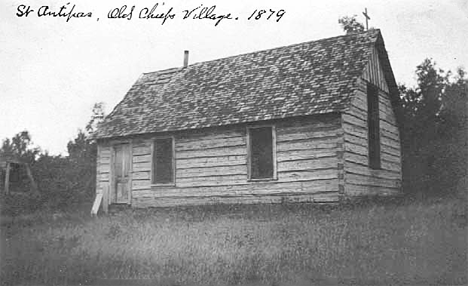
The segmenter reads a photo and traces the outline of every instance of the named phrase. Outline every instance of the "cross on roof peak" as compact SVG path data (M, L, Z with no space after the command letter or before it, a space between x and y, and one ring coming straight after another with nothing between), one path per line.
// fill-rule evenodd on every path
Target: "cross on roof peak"
M367 8L365 8L365 12L362 12L366 19L366 30L368 30L368 20L372 19L368 16Z

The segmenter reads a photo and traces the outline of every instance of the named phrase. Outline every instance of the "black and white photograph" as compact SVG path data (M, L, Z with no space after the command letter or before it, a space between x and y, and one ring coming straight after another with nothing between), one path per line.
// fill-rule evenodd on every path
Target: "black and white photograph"
M2 0L0 7L0 269L0 285L105 285L218 286L395 285L468 285L467 231L468 153L468 1L464 0L249 1L127 0L108 1L74 0Z

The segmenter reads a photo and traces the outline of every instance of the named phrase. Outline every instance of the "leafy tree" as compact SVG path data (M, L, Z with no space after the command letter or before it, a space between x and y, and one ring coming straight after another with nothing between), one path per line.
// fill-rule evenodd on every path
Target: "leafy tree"
M10 140L9 138L5 138L2 143L2 146L0 150L0 157L15 159L21 160L26 163L34 163L36 156L40 153L40 149L32 146L31 136L30 136L29 132L25 130L17 134Z
M69 196L71 183L70 178L73 171L70 167L69 161L67 157L50 155L46 152L39 155L37 160L33 167L33 172L38 183L43 198L42 199L41 204L51 208L55 211L58 205L63 204L66 196Z
M67 145L67 149L69 154L69 158L73 161L84 162L88 162L94 161L97 149L96 144L94 143L92 138L93 134L97 129L98 124L103 121L104 115L104 106L101 102L95 104L92 111L92 115L90 120L87 124L84 131L80 129L78 132L77 136L73 141L69 141Z
M41 191L42 196L40 200L32 198L33 201L28 200L28 204L23 204L15 198L5 197L7 201L6 206L16 206L15 209L29 210L30 211L40 206L54 210L61 209L66 209L75 204L79 204L86 201L90 201L94 193L95 182L96 158L97 149L96 144L92 139L92 135L95 131L97 126L104 117L103 104L98 103L94 105L91 118L86 126L85 131L79 130L76 138L68 142L67 146L68 152L68 156L52 156L47 153L40 153L40 148L33 148L30 134L26 131L17 134L11 139L5 139L2 143L0 151L0 156L4 156L18 158L25 162L30 163L32 171ZM26 176L21 175L18 181L17 188L25 189L29 183Z
M68 142L67 149L69 154L68 159L74 170L73 176L70 179L73 184L71 188L75 190L79 190L85 197L90 198L94 194L96 162L97 146L92 137L98 126L104 118L104 104L101 102L95 104L92 111L91 119L86 126L85 131L79 130L75 139Z
M454 82L447 85L442 100L443 104L441 108L440 115L441 120L444 127L441 131L447 136L456 134L457 137L462 136L462 140L467 134L466 129L468 117L467 95L468 91L468 80L466 77L466 72L461 68L459 68Z
M10 139L6 137L3 141L0 150L0 159L18 161L28 164L30 166L34 165L37 157L40 152L39 148L33 146L29 132L25 130L17 134ZM13 192L22 191L32 189L35 195L39 195L36 185L31 182L28 177L26 168L22 165L12 164L10 168L10 187ZM0 168L0 183L4 182L6 174ZM3 183L0 187L3 188Z
M92 111L92 116L85 129L88 135L92 135L97 129L98 125L102 122L105 116L104 108L105 108L104 104L103 102L99 102L94 104Z
M410 144L413 150L420 149L423 144L437 137L437 127L441 119L440 114L443 105L442 100L444 97L445 90L449 83L449 77L450 73L444 73L443 69L438 69L432 59L425 59L422 64L418 65L416 69L417 81L417 87L408 89L404 86L400 86L400 94L402 95L404 123L405 130L402 135L405 143Z
M364 31L364 25L356 20L357 15L353 15L352 17L347 16L341 17L338 21L342 28L346 33L347 34L359 33Z
M467 119L467 105L468 101L467 90L468 81L465 77L466 74L462 68L458 70L455 81L451 80L451 72L445 72L437 67L436 63L431 59L426 59L416 68L417 82L417 87L411 88L402 85L399 87L402 98L402 117L403 126L401 131L404 181L406 190L418 192L422 194L447 192L454 189L460 180L466 178L467 148L466 130L468 130Z

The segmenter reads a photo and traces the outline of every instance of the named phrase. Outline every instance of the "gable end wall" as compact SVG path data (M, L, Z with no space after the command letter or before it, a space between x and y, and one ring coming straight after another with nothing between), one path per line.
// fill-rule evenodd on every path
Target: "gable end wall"
M387 87L380 81L375 81L372 79L379 79L383 78L383 74L372 77L365 76L357 81L357 89L353 98L349 109L342 114L342 122L344 133L344 170L345 196L386 195L395 195L400 193L402 175L401 170L401 161L400 138L395 116L390 100L388 92L382 89ZM380 149L381 165L381 169L373 169L369 168L368 146L367 99L367 83L370 82L379 87ZM374 74L381 73L381 69L373 72Z

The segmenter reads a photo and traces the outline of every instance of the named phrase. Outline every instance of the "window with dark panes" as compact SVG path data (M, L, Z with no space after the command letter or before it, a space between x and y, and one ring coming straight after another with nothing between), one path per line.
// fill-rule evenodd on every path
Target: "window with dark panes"
M263 179L274 178L274 167L273 144L273 138L272 127L260 127L258 128L248 128L249 132L250 160L250 179Z
M368 126L369 164L370 168L377 169L381 168L380 147L380 134L379 111L379 101L378 88L372 84L368 84L367 87L368 116Z
M173 153L173 138L154 139L153 161L152 159L153 165L152 171L153 169L152 184L168 184L174 182Z

